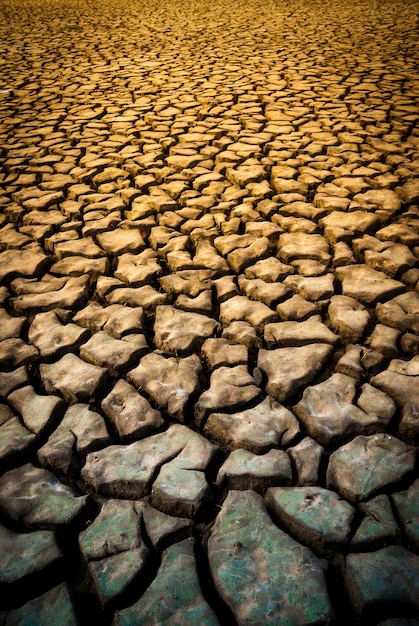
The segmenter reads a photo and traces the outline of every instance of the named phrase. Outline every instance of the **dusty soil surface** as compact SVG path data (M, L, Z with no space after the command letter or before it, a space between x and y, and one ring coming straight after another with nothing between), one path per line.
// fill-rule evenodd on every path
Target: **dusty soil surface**
M201 1L1 0L0 131L0 624L5 625L257 624L418 626L419 606L419 485L416 455L419 438L419 171L417 7L411 0Z

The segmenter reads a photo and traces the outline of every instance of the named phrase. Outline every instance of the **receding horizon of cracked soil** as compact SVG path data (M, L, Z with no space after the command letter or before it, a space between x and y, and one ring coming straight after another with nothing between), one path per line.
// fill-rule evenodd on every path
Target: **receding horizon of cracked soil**
M414 1L195 1L0 0L0 556L0 625L255 625L419 626L419 486L417 456L419 436L419 259L418 6Z

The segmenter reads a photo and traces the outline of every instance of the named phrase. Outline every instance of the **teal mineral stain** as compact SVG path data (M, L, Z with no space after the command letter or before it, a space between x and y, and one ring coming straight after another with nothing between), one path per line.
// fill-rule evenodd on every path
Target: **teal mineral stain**
M259 624L281 625L316 624L329 621L333 613L328 596L324 576L325 562L320 560L307 548L299 544L273 524L267 514L260 496L252 492L231 491L225 501L208 544L210 567L219 593L232 610L240 626L254 626Z

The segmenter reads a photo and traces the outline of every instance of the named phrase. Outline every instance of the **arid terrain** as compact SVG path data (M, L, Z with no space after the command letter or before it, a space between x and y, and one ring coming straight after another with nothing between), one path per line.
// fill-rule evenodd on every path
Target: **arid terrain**
M419 255L418 4L410 0L234 0L62 0L0 0L0 626L103 626L272 626L419 626L419 602Z

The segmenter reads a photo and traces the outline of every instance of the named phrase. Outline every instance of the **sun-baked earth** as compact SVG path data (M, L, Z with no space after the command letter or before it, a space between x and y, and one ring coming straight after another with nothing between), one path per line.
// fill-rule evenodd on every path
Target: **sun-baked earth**
M0 0L0 395L0 625L225 626L310 625L419 626L419 482L416 456L419 439L419 173L417 4L411 0L234 0L27 0Z

